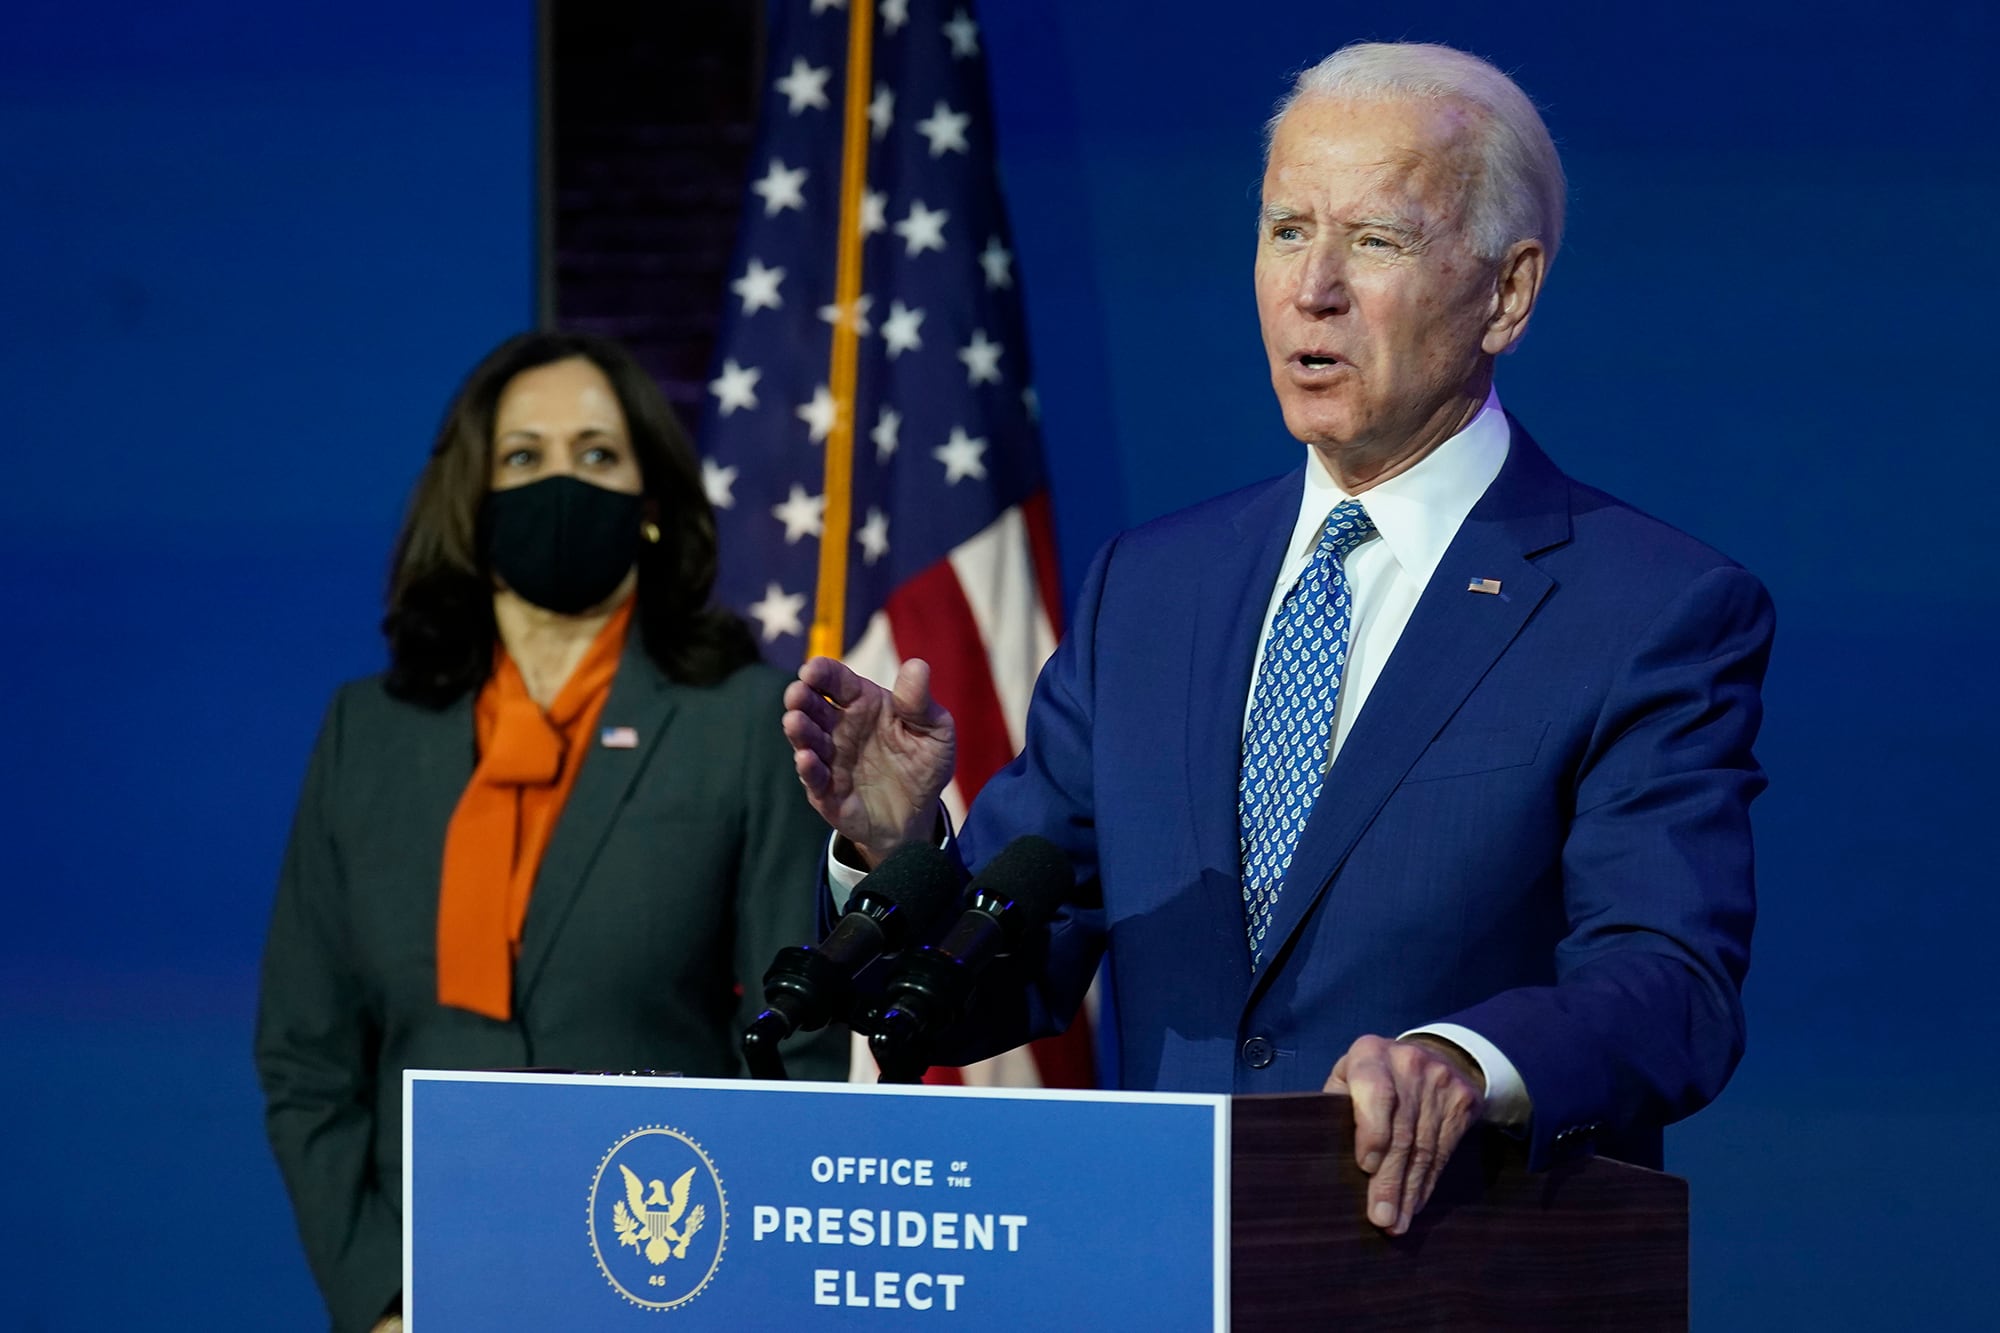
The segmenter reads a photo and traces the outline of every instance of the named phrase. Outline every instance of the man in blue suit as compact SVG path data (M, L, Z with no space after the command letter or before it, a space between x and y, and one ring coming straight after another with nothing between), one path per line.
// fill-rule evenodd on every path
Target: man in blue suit
M1586 1146L1657 1165L1662 1127L1715 1097L1743 1049L1740 996L1754 912L1749 805L1765 781L1751 753L1774 618L1762 585L1724 556L1560 472L1498 403L1493 366L1522 337L1560 240L1565 186L1554 146L1528 98L1486 62L1439 46L1355 45L1305 73L1271 125L1254 273L1263 337L1286 426L1308 447L1301 469L1119 536L1092 564L1069 633L1037 684L1024 752L975 802L961 844L975 868L1012 838L1034 832L1066 849L1078 881L1033 978L1010 994L982 996L978 1032L993 1050L1064 1025L1102 956L1110 963L1122 1087L1248 1093L1325 1088L1351 1094L1374 1222L1403 1232L1462 1134L1482 1117L1524 1136L1537 1169ZM903 841L931 836L952 753L952 723L911 661L890 692L820 658L788 689L785 724L802 782L835 831L835 875L853 879Z

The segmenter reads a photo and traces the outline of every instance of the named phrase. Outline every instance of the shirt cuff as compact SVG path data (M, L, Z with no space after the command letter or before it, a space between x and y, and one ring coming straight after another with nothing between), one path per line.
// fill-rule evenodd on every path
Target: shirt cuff
M851 865L841 859L837 853L839 834L830 834L827 852L827 868L829 884L842 895L852 894L869 872L865 869Z
M870 873L867 869L842 859L839 853L843 842L838 833L831 833L829 837L827 852L827 872L830 887L842 894L851 894ZM940 805L938 810L937 827L942 831L937 845L940 850L949 850L953 832L950 813Z
M1488 1123L1510 1131L1525 1131L1532 1117L1532 1102L1518 1069L1495 1045L1479 1034L1463 1026L1450 1023L1435 1023L1416 1028L1402 1034L1399 1041L1418 1035L1429 1035L1448 1042L1464 1050L1482 1072L1486 1085L1483 1119Z

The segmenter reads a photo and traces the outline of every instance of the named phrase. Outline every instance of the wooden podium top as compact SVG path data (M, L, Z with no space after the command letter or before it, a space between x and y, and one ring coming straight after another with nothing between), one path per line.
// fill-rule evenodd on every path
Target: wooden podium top
M1235 1097L1232 1106L1232 1326L1237 1332L1325 1327L1384 1330L1556 1329L1683 1330L1687 1327L1687 1183L1679 1178L1599 1157L1529 1175L1523 1146L1489 1129L1467 1138L1443 1173L1433 1198L1402 1238L1383 1234L1364 1219L1367 1178L1353 1160L1351 1105L1345 1097L1317 1094Z

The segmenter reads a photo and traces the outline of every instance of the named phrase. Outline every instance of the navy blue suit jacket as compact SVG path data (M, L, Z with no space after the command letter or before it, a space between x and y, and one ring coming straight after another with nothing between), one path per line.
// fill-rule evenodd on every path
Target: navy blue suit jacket
M1240 892L1236 797L1243 713L1264 613L1300 503L1303 468L1117 537L1092 564L1069 632L1037 684L1024 753L977 798L961 842L973 867L1025 832L1055 839L1073 859L1079 883L1031 977L983 987L973 1056L1067 1024L1107 950L1119 1064L1115 1083L1126 1088L1246 1093L1318 1089L1355 1037L1450 1020L1484 1034L1516 1063L1534 1103L1530 1160L1538 1167L1589 1142L1625 1159L1658 1163L1660 1127L1707 1104L1734 1069L1745 1039L1740 997L1754 910L1749 804L1765 783L1752 754L1774 614L1760 582L1721 554L1560 472L1515 422L1508 459L1445 553L1326 780L1277 903L1266 967L1252 975ZM1498 595L1467 589L1497 579Z

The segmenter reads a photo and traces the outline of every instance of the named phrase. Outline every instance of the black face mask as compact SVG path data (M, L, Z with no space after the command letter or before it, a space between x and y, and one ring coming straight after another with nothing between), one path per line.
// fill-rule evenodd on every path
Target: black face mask
M572 477L557 476L485 495L480 518L485 554L490 566L508 588L535 605L560 614L575 615L600 604L614 592L636 560L644 509L643 496L610 490Z

